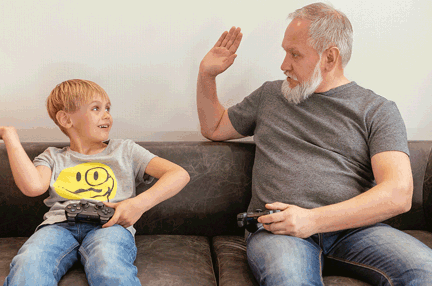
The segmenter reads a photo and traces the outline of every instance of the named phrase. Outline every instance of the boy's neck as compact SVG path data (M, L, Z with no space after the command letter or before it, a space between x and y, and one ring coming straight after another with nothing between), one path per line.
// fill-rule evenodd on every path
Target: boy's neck
M70 149L73 151L83 154L88 155L92 155L100 153L106 149L107 145L106 143L102 142L85 142L73 140L71 140L70 143Z

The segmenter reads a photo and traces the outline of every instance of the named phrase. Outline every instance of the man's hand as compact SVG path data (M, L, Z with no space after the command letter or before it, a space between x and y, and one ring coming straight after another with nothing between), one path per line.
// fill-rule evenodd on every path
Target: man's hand
M207 54L203 59L200 65L200 72L207 76L215 77L219 74L223 72L230 67L233 63L237 55L235 54L240 44L242 37L241 29L239 28L232 27L229 32L225 31L211 50Z
M104 228L109 227L115 224L121 225L125 228L133 225L142 215L147 209L141 204L139 200L135 200L135 198L131 198L118 203L113 203L105 202L103 203L107 206L115 209L115 212L113 216L107 223L102 226Z
M281 210L281 212L262 216L258 219L258 222L262 223L264 228L274 234L279 234L292 236L302 238L306 238L316 233L315 228L315 221L312 215L312 210L306 209L293 205L286 204L278 202L271 204L266 204L266 208L272 210Z

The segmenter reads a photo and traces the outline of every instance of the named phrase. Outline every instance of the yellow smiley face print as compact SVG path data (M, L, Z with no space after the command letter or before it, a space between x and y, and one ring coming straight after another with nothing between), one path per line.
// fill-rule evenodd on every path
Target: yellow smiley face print
M117 189L116 179L111 168L104 164L93 162L85 163L62 170L53 186L58 195L64 198L73 200L88 199L107 201L115 197Z

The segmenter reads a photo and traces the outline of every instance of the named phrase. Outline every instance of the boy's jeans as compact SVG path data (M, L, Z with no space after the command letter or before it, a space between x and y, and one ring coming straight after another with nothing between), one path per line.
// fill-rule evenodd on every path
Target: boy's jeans
M405 233L384 224L377 224L369 227L314 235L309 238L304 239L283 235L275 235L261 228L253 234L249 234L247 238L247 251L248 261L253 273L260 285L324 285L322 278L322 270L324 266L324 256L335 264L342 274L356 277L366 281L373 285L417 285L421 286L432 285L432 250L421 242Z
M128 230L118 225L106 228L86 223L77 223L73 226L69 226L67 222L42 227L32 235L19 251L12 261L10 274L6 279L4 285L56 285L61 278L76 261L81 260L85 270L89 285L141 285L137 277L137 269L134 265L137 250L133 236Z

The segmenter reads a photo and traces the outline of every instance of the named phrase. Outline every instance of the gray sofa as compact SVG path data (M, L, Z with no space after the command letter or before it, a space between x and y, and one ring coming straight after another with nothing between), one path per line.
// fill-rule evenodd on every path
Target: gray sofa
M255 146L253 142L137 142L152 152L184 167L190 173L191 181L179 194L148 211L135 225L137 230L136 241L138 252L136 263L139 278L143 285L258 285L250 271L247 262L243 237L244 231L237 227L236 218L237 213L246 211L251 195L251 175L254 158ZM24 196L15 185L10 169L4 144L0 145L0 284L3 282L9 271L9 265L19 248L33 232L47 210L43 202L45 195L33 198ZM414 193L412 209L407 213L388 220L389 224L405 231L432 247L432 141L414 141L409 143L414 180ZM355 274L345 272L337 265L325 261L324 272L325 285L370 285L355 279ZM87 285L86 278L81 265L75 265L62 279L58 285ZM24 143L24 148L32 159L50 146L64 147L66 143ZM144 192L148 186L140 186L137 192Z

